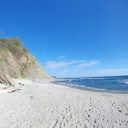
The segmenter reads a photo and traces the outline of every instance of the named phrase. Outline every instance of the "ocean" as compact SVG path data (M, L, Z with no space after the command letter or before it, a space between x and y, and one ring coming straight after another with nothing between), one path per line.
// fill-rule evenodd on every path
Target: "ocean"
M65 78L68 80L64 81L61 81L57 82L57 83L65 85L72 87L75 87L85 89L99 90L103 91L118 92L128 92L128 76L109 76L105 77L89 77L73 78L69 78L71 79Z

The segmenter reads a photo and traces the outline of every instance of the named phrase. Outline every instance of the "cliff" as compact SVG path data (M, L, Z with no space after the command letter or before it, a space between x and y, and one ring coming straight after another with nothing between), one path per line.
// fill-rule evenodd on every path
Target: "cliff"
M0 40L0 83L11 85L13 82L12 83L11 78L19 78L36 79L51 79L51 77L47 74L46 73L43 68L37 61L35 58L35 57L28 53L28 49L23 48L18 38L3 38L1 39Z

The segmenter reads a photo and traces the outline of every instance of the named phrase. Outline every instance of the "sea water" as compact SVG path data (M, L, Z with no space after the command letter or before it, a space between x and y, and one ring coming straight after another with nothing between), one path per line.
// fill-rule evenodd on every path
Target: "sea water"
M78 78L66 79L66 81L60 81L57 83L62 84L73 87L77 87L77 88L79 87L84 89L85 87L85 89L102 90L116 92L128 92L128 76L111 76L107 77L86 77Z

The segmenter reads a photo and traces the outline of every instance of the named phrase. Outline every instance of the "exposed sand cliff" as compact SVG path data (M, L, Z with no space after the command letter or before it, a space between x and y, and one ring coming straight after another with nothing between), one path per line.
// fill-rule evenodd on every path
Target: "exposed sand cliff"
M27 52L28 49L23 48L20 43L18 38L3 38L1 39L0 40L0 83L6 84L8 85L12 85L13 83L11 78L20 78L37 79L51 79L51 77L47 74L46 73L43 68L37 61L34 56L33 56Z

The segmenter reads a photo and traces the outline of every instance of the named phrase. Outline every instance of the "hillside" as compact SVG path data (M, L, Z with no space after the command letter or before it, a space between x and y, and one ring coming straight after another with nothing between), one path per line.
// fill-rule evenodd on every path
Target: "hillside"
M0 39L0 83L2 83L10 85L12 84L11 79L12 78L19 78L36 79L49 79L52 78L48 75L46 73L43 68L37 61L35 58L35 57L28 53L28 49L23 48L19 40L20 39L15 37L13 38L4 38Z

